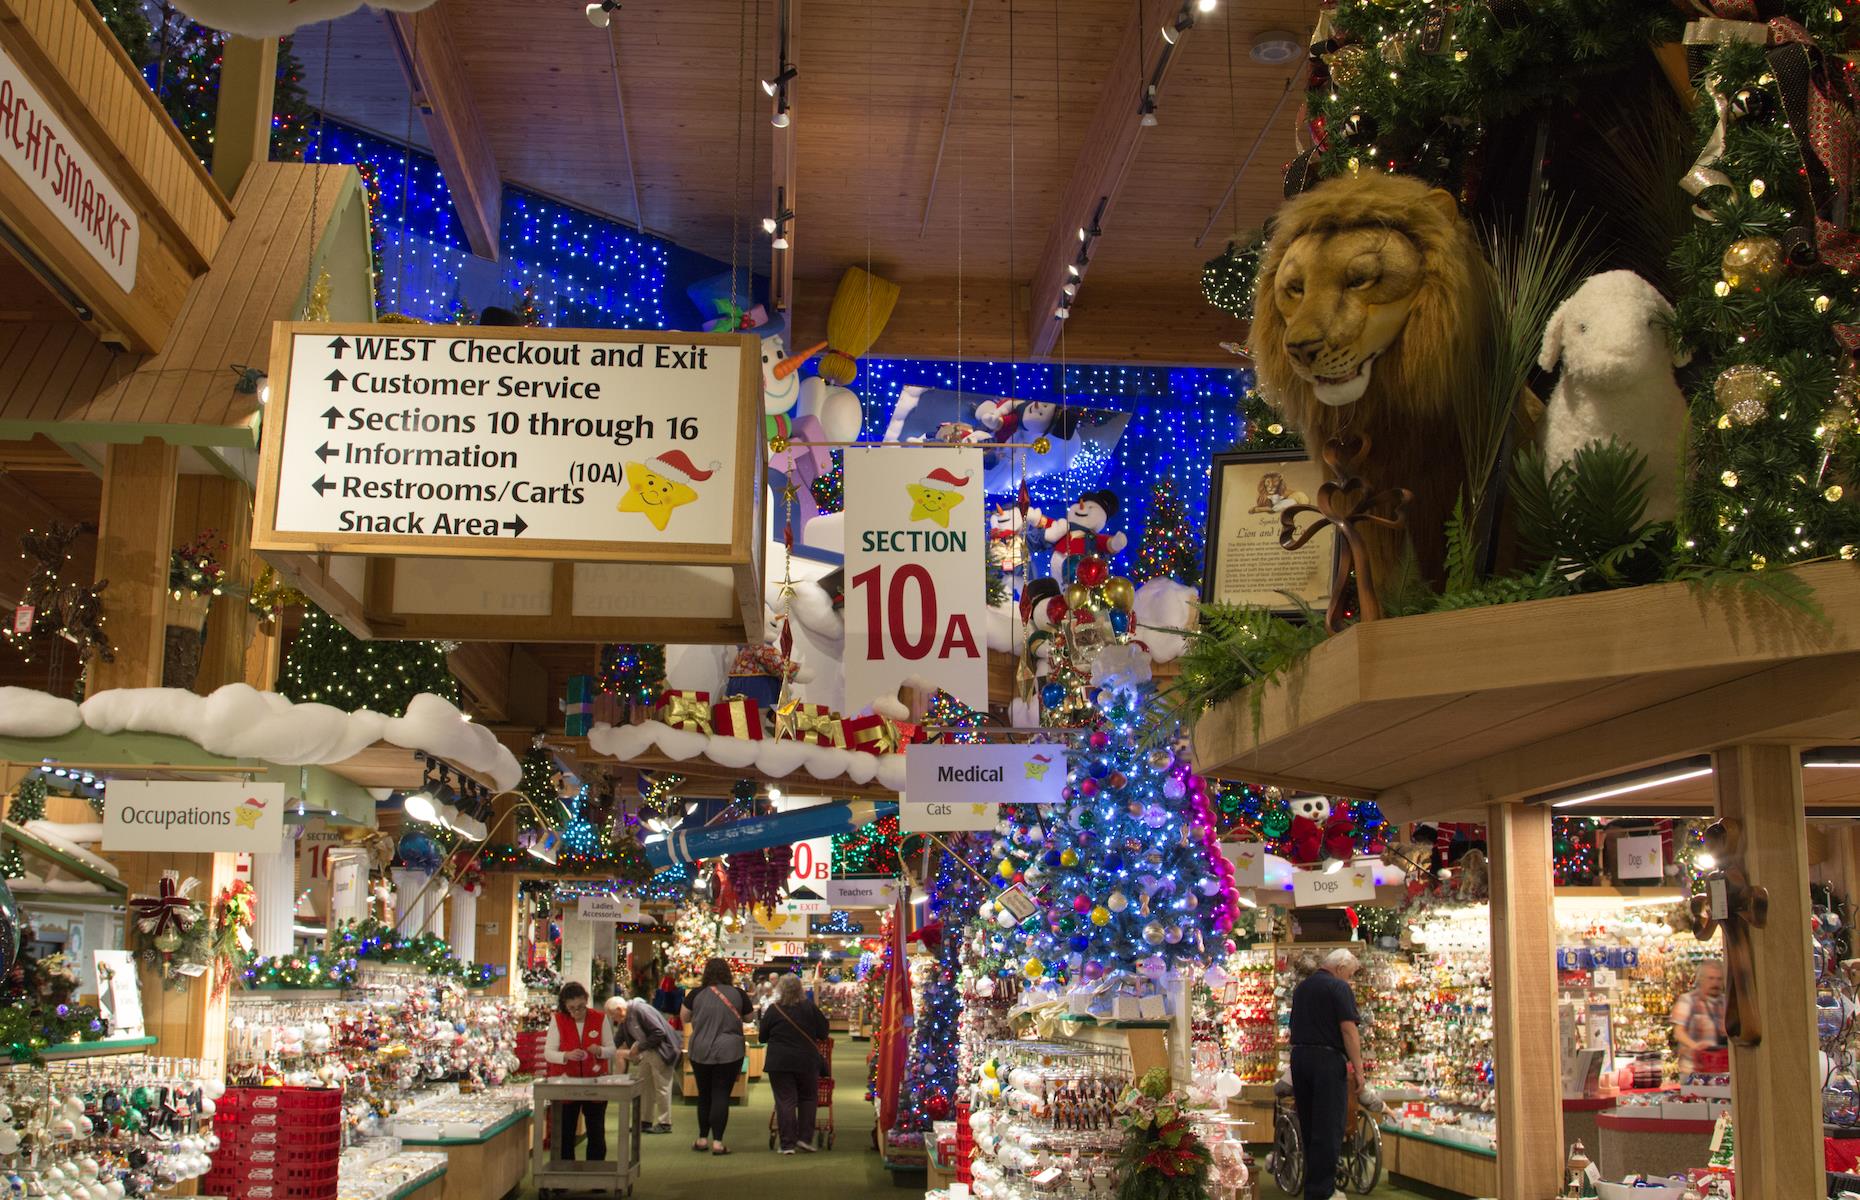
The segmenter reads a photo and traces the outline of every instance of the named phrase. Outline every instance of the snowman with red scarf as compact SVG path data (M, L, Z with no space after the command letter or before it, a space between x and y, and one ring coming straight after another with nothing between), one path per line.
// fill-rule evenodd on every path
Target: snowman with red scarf
M1082 494L1062 517L1054 521L1045 531L1045 541L1053 548L1050 575L1068 585L1077 581L1078 561L1082 557L1108 560L1126 547L1128 538L1122 532L1107 534L1104 529L1119 511L1119 502L1115 494L1107 489Z

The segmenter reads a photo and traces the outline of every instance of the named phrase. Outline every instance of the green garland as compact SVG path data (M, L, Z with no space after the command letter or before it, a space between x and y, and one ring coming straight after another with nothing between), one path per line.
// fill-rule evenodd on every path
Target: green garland
M257 958L248 963L240 974L241 988L248 991L309 989L314 990L342 989L352 985L355 975L355 960L351 958L333 958L325 960L319 954L306 957L298 956Z
M67 1044L99 1041L106 1036L105 1026L97 1010L89 1005L60 1004L50 1009L22 1001L0 1007L0 1044L14 1063L37 1063L42 1061L42 1052Z
M375 919L371 918L358 922L347 922L338 927L332 949L356 963L373 962L413 965L432 977L458 980L469 988L490 985L505 973L503 968L484 963L466 963L457 958L446 941L437 935L422 933L410 937Z
M1715 79L1731 107L1719 169L1730 183L1707 188L1698 198L1715 219L1697 221L1675 252L1673 266L1680 285L1674 325L1679 340L1710 364L1692 389L1690 443L1697 462L1685 494L1680 533L1701 554L1720 564L1756 567L1832 556L1853 559L1860 544L1860 377L1853 357L1836 338L1837 327L1860 324L1860 279L1819 261L1812 235L1812 204L1804 181L1802 160L1763 47L1739 43L1715 48L1701 80ZM1824 61L1839 62L1850 52L1851 35L1836 9L1792 0L1781 7L1815 38ZM1702 88L1699 117L1701 143L1716 119L1714 98ZM1726 258L1735 245L1746 262Z

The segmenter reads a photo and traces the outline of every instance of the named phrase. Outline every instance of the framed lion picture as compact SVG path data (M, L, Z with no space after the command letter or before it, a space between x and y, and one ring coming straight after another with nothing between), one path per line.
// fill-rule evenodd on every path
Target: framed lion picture
M1295 607L1287 597L1294 597L1322 611L1329 603L1334 567L1334 534L1320 534L1296 552L1280 547L1281 513L1294 505L1312 503L1324 478L1323 467L1300 451L1226 451L1213 457L1203 594L1208 601L1289 611Z

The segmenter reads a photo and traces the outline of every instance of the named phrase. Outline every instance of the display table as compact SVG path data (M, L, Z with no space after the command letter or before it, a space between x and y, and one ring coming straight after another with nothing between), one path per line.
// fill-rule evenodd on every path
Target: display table
M594 1101L619 1105L618 1137L609 1145L608 1159L590 1162L559 1159L560 1146L545 1146L540 1136L527 1146L532 1183L541 1197L553 1192L587 1193L597 1192L615 1196L631 1196L639 1174L644 1080L628 1075L609 1076L580 1080L562 1078L536 1081L533 1087L534 1109L545 1120L553 1121L552 1105L566 1101ZM486 1199L504 1193L487 1191L478 1194ZM517 1164L517 1177L521 1178L523 1163Z
M1710 1141L1717 1122L1712 1119L1637 1119L1606 1111L1595 1114L1598 1141L1592 1156L1606 1179L1619 1179L1630 1173L1661 1175L1683 1175L1688 1169L1706 1166L1710 1158Z
M1498 1187L1497 1157L1495 1150L1466 1145L1443 1138L1407 1130L1385 1123L1380 1126L1383 1136L1383 1163L1387 1173L1468 1196L1488 1196L1496 1194Z
M681 1096L687 1100L694 1100L697 1095L697 1087L688 1052L681 1055L680 1065L681 1075ZM739 1072L731 1093L732 1103L741 1103L746 1101L747 1074Z
M441 1186L440 1200L498 1200L511 1192L523 1179L531 1148L533 1119L531 1111L518 1111L474 1138L403 1139L403 1147L439 1150L447 1155L447 1172L432 1184Z

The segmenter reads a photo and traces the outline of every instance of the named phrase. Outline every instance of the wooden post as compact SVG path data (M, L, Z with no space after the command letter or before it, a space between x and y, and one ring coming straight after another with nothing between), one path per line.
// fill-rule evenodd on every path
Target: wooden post
M166 991L154 971L140 972L146 1032L160 1040L152 1052L163 1056L205 1059L223 1066L226 1060L227 998L232 989L227 987L216 999L210 974L189 981L184 990ZM116 864L131 896L156 895L163 869L177 870L183 882L191 876L200 882L191 895L210 913L214 898L234 880L237 856L230 853L153 853L121 852L107 856ZM130 936L132 946L141 944L144 935L133 931Z
M107 449L101 504L95 579L109 581L101 599L108 633L114 645L114 663L92 662L89 694L112 688L160 686L162 674L168 570L175 502L178 452L175 446L151 438L138 445L112 444Z
M518 972L520 901L518 890L518 878L514 873L487 873L483 877L482 891L477 902L476 925L476 960L505 968L505 975L485 989L486 996L509 997L512 989L512 976Z
M173 529L174 546L188 545L207 530L226 547L220 559L229 574L229 584L250 585L264 566L250 548L252 493L243 483L216 475L182 475L177 479ZM194 690L205 695L225 684L244 681L262 688L271 681L255 682L247 676L247 655L254 623L245 596L228 593L212 601Z
M1759 1016L1762 1039L1758 1047L1731 1046L1736 1165L1739 1195L1754 1197L1818 1196L1825 1192L1819 1059L1811 944L1805 809L1799 752L1786 745L1742 745L1714 752L1718 813L1741 821L1745 840L1745 867L1752 885L1767 888L1769 899L1766 927L1751 931L1756 996L1745 1001Z
M268 161L274 112L279 42L276 38L255 39L231 36L224 42L215 123L211 176L225 195L232 198L252 163Z
M1497 803L1491 807L1488 828L1491 871L1490 917L1497 1096L1499 1200L1545 1200L1558 1194L1564 1153L1557 1012L1550 808Z
M1850 920L1853 914L1860 911L1860 828L1848 823L1826 830L1830 845L1830 854L1828 862L1829 881L1843 907L1842 920Z

